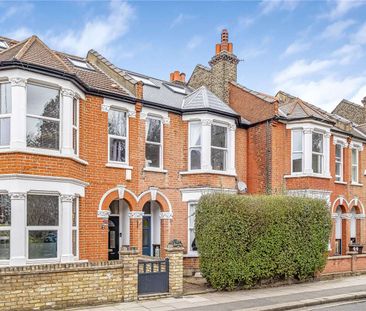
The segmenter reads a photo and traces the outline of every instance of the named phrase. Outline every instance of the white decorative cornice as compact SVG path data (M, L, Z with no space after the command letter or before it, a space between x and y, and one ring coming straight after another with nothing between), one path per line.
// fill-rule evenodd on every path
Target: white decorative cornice
M154 187L150 187L149 190L150 190L151 198L152 201L156 201L157 196L158 188Z
M126 187L123 185L119 185L117 186L119 199L124 199L125 189Z
M213 122L213 120L209 119L202 119L202 126L211 126Z
M159 215L160 219L169 219L169 220L173 218L173 213L171 212L160 212Z
M170 118L168 117L164 117L163 120L163 124L168 125L170 124Z
M342 213L341 215L341 219L351 219L351 214L349 213Z
M333 141L333 143L334 145L339 144L343 146L344 147L348 147L347 139L346 138L334 136Z
M127 112L127 116L132 118L136 118L136 111L134 110L130 110Z
M74 197L73 195L62 195L60 196L61 202L67 202L71 203L73 201Z
M111 212L108 210L98 210L97 213L97 217L100 218L104 219L108 219Z
M12 192L14 193L9 193L10 199L13 200L25 200L26 196L26 193L16 192Z
M236 125L234 124L230 124L229 126L229 130L234 131L236 130Z
M358 219L365 219L366 217L366 215L362 214L355 214L355 218Z
M352 149L356 149L360 151L363 151L363 144L360 142L353 142L353 140L350 144L350 148Z
M327 132L323 134L325 138L329 139L331 137L331 133L329 132Z
M148 114L145 112L140 112L140 119L142 120L146 120Z
M133 211L128 213L130 219L142 219L144 214L144 212L138 211Z
M101 107L101 111L104 112L109 112L110 108L111 108L109 104L102 104Z
M334 219L338 218L338 214L336 213L332 213L331 216L332 219Z
M314 129L312 128L304 128L303 131L304 134L312 134L312 133Z
M26 79L22 78L11 78L10 80L11 86L15 86L24 87L26 86Z
M61 93L62 96L65 97L75 98L76 97L76 93L73 90L65 88L62 88Z

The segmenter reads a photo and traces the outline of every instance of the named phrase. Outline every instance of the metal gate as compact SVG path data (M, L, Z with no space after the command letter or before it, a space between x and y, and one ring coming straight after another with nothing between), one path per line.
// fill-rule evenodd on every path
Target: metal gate
M156 259L139 260L138 265L138 294L143 294L164 293L169 292L169 258L156 260Z

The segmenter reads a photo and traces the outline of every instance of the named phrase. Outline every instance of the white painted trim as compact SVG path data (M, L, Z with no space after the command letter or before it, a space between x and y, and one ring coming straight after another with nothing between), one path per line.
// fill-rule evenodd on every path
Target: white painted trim
M217 193L222 193L237 194L237 189L225 188L217 188L204 187L200 188L184 188L180 189L180 190L182 197L182 202L198 202L198 201L202 195L206 194Z
M151 194L151 200L155 200L154 199L153 197L158 194L162 196L165 200L167 203L169 208L169 212L173 213L171 204L170 202L166 195L161 192L156 188L152 188L154 189L150 189L143 192L138 196L137 201L141 201L139 200L145 195L149 193Z
M236 177L237 175L235 172L233 173L227 171L209 170L201 170L203 169L199 170L183 171L179 172L180 175L186 175L203 174L209 174L220 175L231 176Z

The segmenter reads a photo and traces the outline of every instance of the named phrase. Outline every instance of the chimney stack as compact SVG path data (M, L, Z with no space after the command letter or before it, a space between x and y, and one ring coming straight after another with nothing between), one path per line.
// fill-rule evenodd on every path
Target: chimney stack
M186 74L182 72L181 74L179 71L175 71L170 74L170 82L180 84L185 84L185 80Z
M229 43L229 36L228 31L227 29L223 29L221 35L221 43L217 44L216 45L216 53L214 54L218 55L220 52L225 51L231 53L233 53L233 45L230 41Z
M366 95L361 101L365 108L366 108Z

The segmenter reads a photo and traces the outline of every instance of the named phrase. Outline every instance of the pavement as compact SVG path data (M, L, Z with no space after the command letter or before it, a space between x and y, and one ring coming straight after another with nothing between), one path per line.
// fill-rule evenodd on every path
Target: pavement
M348 302L358 303L366 299L366 275L305 283L286 286L268 288L227 292L214 292L202 294L184 296L180 298L167 297L154 300L145 300L134 302L114 304L93 307L75 308L72 310L113 311L119 310L128 311L167 311L172 310L213 311L259 311L302 310L321 310L310 307L322 305L336 303L337 305ZM323 310L333 310L332 308ZM355 310L365 310L362 308ZM344 309L333 309L335 310L342 310Z

